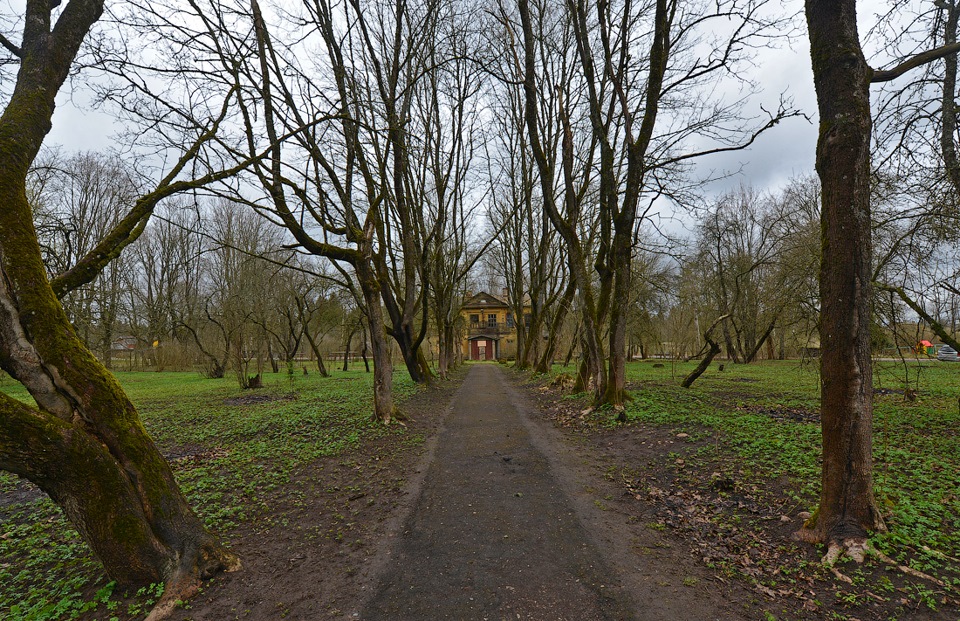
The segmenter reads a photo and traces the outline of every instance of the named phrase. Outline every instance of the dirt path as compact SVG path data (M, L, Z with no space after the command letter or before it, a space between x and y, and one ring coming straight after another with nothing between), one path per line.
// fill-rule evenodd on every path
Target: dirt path
M264 498L263 509L231 533L230 546L243 558L243 571L219 576L170 621L206 621L211 619L310 621L319 619L415 621L453 620L530 621L592 620L707 621L757 619L743 607L754 595L700 567L686 543L653 522L652 506L624 494L614 475L623 464L607 456L589 438L561 433L537 406L526 388L515 384L520 376L486 364L472 366L459 390L454 381L423 392L401 405L411 415L406 434L426 438L425 444L399 442L396 435L365 443L353 451L306 465L289 485ZM631 467L652 467L653 455L630 457Z
M546 457L537 447L500 369L489 364L473 367L456 397L423 483L421 495L376 592L359 617L365 620L436 619L539 619L550 620L637 619L627 595L583 527L567 495L563 492Z

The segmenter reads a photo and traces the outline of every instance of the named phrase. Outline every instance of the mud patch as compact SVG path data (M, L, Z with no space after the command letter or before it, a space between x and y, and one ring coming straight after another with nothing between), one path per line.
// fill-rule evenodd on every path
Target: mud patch
M735 409L744 412L766 416L773 419L786 422L809 423L820 423L820 413L801 407L778 407L756 406L742 406Z
M294 401L298 398L296 394L277 395L257 394L251 394L238 397L229 398L224 400L224 404L230 406L247 406L268 403Z
M12 489L0 493L0 507L7 507L13 505L28 503L36 501L46 496L40 488L26 480L20 479Z
M209 461L226 457L230 454L230 451L220 446L211 448L194 445L185 445L164 452L164 456L175 469L182 469L196 466L203 462Z

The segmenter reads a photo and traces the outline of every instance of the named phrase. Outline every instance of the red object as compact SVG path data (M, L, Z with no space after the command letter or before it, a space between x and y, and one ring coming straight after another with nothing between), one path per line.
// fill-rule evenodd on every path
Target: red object
M933 345L930 341L926 340L922 340L919 344L925 347L929 347Z
M486 339L477 339L471 340L471 360L495 360L495 340L488 338Z

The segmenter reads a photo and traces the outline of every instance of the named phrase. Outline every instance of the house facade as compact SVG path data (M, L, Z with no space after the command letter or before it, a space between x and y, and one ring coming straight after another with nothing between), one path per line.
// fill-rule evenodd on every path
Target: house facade
M462 345L463 358L467 360L495 360L515 358L517 350L517 341L516 320L506 301L506 296L498 297L485 292L480 292L474 295L468 295L461 310L461 316L465 327Z

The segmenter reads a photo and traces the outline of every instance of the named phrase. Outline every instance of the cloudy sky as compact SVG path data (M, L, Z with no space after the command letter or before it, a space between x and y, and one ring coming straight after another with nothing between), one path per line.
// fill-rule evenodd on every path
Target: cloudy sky
M757 60L754 79L762 85L767 109L774 109L781 92L793 98L793 103L810 117L810 121L800 118L789 119L760 138L750 150L708 157L700 162L701 176L720 171L742 171L736 175L717 182L707 188L710 193L719 193L743 183L772 190L782 185L793 176L812 172L816 139L816 102L810 65L809 52L802 20L798 20L799 29L795 38L773 50L764 50ZM67 150L96 150L109 148L119 127L110 116L90 109L85 103L83 93L72 94L66 87L61 94L52 132L47 141L47 145L60 144ZM862 33L888 3L878 0L858 2ZM785 10L802 11L802 2L793 0L781 3ZM759 114L759 101L754 103Z

